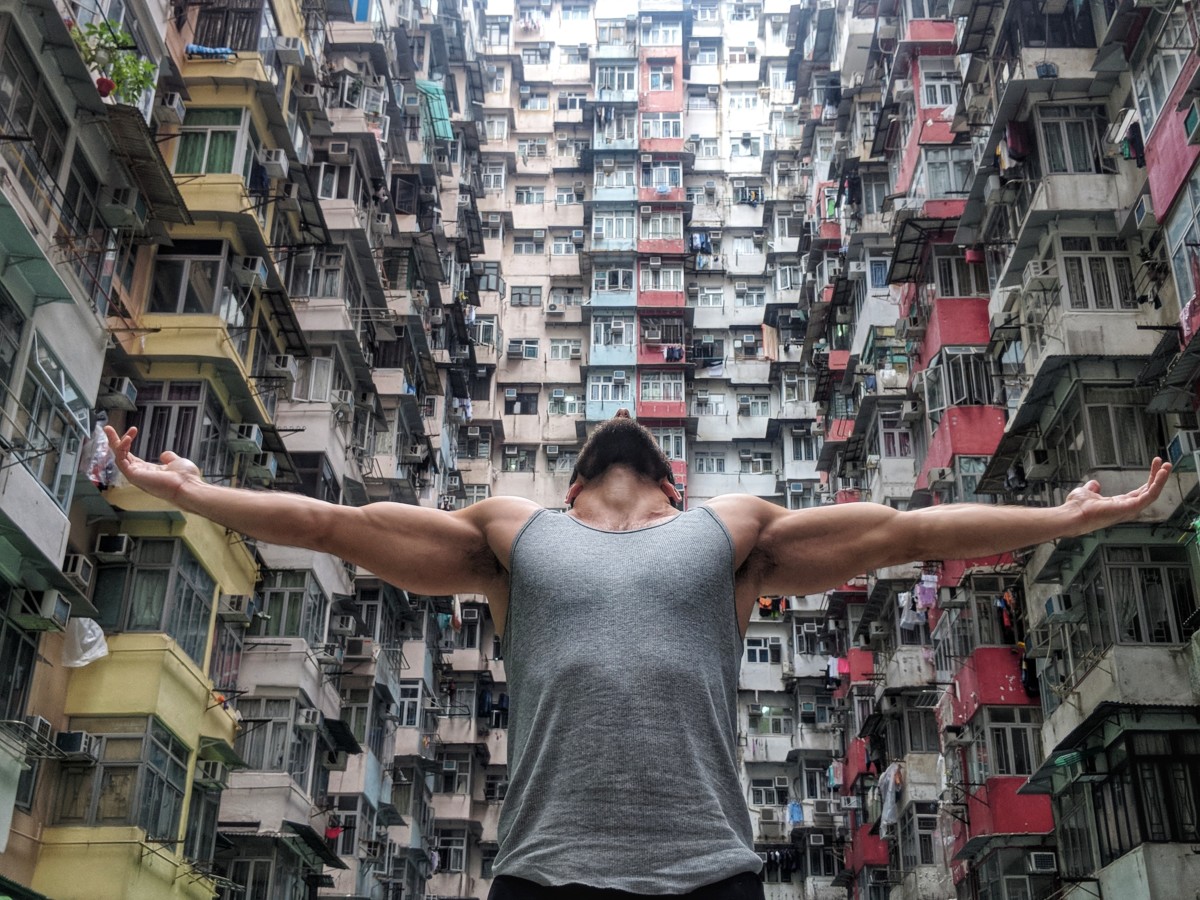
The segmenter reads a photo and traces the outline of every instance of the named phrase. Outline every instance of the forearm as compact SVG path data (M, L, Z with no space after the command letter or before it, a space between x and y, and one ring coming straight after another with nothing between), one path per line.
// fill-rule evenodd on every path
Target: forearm
M967 559L989 556L1069 536L1085 533L1087 529L1077 511L1061 506L1045 508L980 504L948 504L929 507L903 514L902 527L909 530L913 543L911 555L914 560L937 559Z
M237 532L265 542L320 549L327 527L329 504L300 495L283 492L260 492L214 485L197 478L183 482L169 500L183 511L197 514Z

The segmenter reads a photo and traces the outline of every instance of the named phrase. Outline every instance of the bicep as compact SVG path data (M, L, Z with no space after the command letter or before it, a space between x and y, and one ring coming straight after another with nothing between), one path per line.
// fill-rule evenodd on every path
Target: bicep
M484 592L499 571L499 565L489 547L483 529L475 517L405 504L381 502L359 507L338 506L332 509L325 543L331 552L397 586L418 593L437 595L464 592Z
M855 503L793 511L780 510L764 523L758 542L766 562L761 590L765 593L802 595L828 590L870 570L909 561L912 541L906 532L903 514L881 504Z

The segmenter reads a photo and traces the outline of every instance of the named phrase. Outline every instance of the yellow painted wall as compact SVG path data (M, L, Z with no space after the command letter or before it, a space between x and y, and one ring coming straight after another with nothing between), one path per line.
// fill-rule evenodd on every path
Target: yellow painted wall
M33 889L59 900L210 900L214 895L211 883L201 878L165 846L142 843L142 831L131 827L56 827L45 830L42 852L32 885Z

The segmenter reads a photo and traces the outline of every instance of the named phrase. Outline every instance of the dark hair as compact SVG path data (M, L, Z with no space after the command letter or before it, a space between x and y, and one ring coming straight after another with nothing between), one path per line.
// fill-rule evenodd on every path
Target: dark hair
M620 417L607 420L596 428L580 450L570 481L572 485L580 477L590 481L598 478L613 465L625 465L657 483L665 478L673 481L674 477L669 460L649 430L630 418Z

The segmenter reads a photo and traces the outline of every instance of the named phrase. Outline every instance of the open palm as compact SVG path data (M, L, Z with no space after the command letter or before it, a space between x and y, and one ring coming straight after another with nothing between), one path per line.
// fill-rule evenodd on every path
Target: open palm
M200 469L191 461L170 451L163 452L157 464L141 459L130 451L137 434L137 427L132 427L120 438L111 426L104 426L118 468L130 483L161 499L174 500L182 486L186 483L202 479Z
M1101 494L1099 481L1092 480L1071 491L1064 502L1064 506L1073 507L1083 521L1083 533L1090 532L1133 519L1160 496L1172 469L1171 465L1156 457L1152 462L1149 477L1146 483L1131 491L1124 494L1108 497Z

